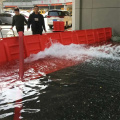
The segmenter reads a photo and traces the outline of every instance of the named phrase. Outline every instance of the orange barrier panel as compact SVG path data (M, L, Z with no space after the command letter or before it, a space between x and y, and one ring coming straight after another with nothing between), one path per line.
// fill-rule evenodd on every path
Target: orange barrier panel
M78 41L78 44L87 44L86 31L84 30L77 30L76 33Z
M8 61L7 58L7 57L4 46L4 41L2 41L4 40L0 41L0 63L4 63Z
M64 22L62 21L55 21L53 22L54 28L53 32L54 31L61 31L61 32L65 30L64 26Z
M34 54L38 53L41 49L41 47L39 43L39 36L41 35L32 35L28 36L24 36L24 41L25 49L27 57L31 55L29 54Z
M104 28L105 30L106 40L110 40L112 36L112 28Z
M71 31L67 32L61 32L60 35L61 33L62 43L64 45L68 45L72 43L73 43L73 35Z
M86 30L86 34L87 44L91 44L95 43L95 37L94 30L90 29L92 30Z
M18 37L13 37L9 38L4 38L3 40L6 53L8 61L14 60L18 60L19 58L19 44Z
M48 33L47 36L50 41L50 39L54 42L58 42L62 44L62 40L60 32L55 32L57 33Z

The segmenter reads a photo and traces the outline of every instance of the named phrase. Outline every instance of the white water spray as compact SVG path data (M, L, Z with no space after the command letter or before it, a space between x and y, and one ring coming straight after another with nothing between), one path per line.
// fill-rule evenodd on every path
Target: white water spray
M42 52L37 53L39 54L33 54L29 56L31 57L26 58L25 61L27 63L41 59L49 57L56 58L70 59L75 60L80 60L85 56L99 58L114 59L112 60L118 59L119 61L120 57L119 58L120 54L120 46L116 45L111 46L113 45L112 44L96 46L92 46L88 47L87 45L78 45L74 44L68 45L65 46L59 43L54 43L56 44L51 44L53 45L49 48L47 48Z

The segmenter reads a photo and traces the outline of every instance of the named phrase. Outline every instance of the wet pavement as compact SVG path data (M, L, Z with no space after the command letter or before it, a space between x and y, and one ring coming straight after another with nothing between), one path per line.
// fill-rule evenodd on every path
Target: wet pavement
M23 120L36 120L40 119L45 120L119 120L120 116L120 101L119 103L120 95L120 66L116 68L115 69L116 64L120 64L119 60L115 62L106 60L94 60L93 59L92 63L87 62L76 66L70 67L66 69L55 72L50 74L45 77L40 78L38 82L35 86L31 84L26 85L26 90L22 92L26 97L23 98L22 101L23 106L21 111L21 115ZM9 110L2 110L0 113L3 114L4 112L9 113L9 114L13 112L13 114L8 117L3 118L3 120L13 120L14 109L12 108L7 109ZM104 64L108 63L106 64L113 64L109 68L103 65ZM4 103L4 107L11 104L11 105L15 103L11 103ZM102 65L97 63L99 61ZM43 87L45 89L40 89ZM30 96L28 95L31 94ZM2 106L3 108L3 103ZM96 65L95 64L96 61Z
M103 59L104 60L97 60L97 59L90 62L92 63L87 62L82 64L59 71L48 75L50 77L44 78L41 83L49 86L41 92L44 93L39 96L40 104L38 104L34 105L34 104L30 105L31 102L25 104L25 108L30 108L28 107L36 108L40 108L40 112L38 113L34 113L29 116L29 114L23 114L24 117L30 119L36 120L39 118L43 120L119 120L120 118L120 101L119 103L120 95L120 66L118 66L120 63L119 61L110 61ZM48 83L49 78L53 82ZM108 70L108 65L111 65ZM37 117L33 117L33 115L35 116Z
M19 87L15 87L8 89L3 89L0 93L0 118L3 120L15 120L15 114L16 112L14 108L15 106L20 108L21 114L20 120L40 120L38 119L45 120L120 120L120 101L119 103L120 97L120 70L119 45L115 44L106 44L101 46L91 47L86 49L82 46L69 46L65 49L59 45L60 50L57 54L61 59L63 55L64 59L66 53L66 59L74 59L80 60L83 53L94 58L85 60L81 63L74 66L70 67L51 73L40 78L35 80L29 81ZM76 52L76 56L70 52L72 48L74 54ZM57 51L58 46L55 47L52 47ZM55 57L55 53L51 53L54 55L51 57ZM47 52L46 56L50 56ZM50 53L52 51L49 49ZM80 49L80 51L77 50ZM81 55L80 53L81 50ZM40 60L41 62L41 57Z

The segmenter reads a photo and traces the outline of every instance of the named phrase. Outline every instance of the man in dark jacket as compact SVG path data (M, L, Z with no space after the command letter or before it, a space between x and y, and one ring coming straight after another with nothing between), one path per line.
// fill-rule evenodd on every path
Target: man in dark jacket
M46 33L46 31L45 24L43 14L42 16L39 12L39 7L38 6L34 6L34 11L29 17L28 24L28 28L29 30L31 24L32 32L34 34L38 34L42 35L43 30L43 28Z
M24 16L20 14L19 9L20 8L16 8L14 9L15 15L14 17L13 15L12 27L11 28L12 30L14 26L16 26L17 32L22 31L24 32L24 23L28 24L26 23L28 23Z

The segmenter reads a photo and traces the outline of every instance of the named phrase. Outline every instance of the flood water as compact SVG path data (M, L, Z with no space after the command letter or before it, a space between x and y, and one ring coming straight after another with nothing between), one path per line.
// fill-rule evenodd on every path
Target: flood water
M25 60L25 65L29 67L26 71L25 75L28 80L28 75L32 74L36 75L38 71L31 70L29 66L37 60L40 61L45 59L49 60L48 56L54 58L58 57L58 59L62 58L70 60L77 61L77 64L74 65L49 74L45 74L41 77L37 79L27 81L22 83L16 82L14 86L10 87L3 87L11 78L14 82L17 77L17 71L18 71L17 67L18 63L17 63L12 67L13 71L8 70L5 76L4 70L0 70L1 78L0 77L1 82L0 99L0 120L18 120L14 117L20 112L20 119L23 120L120 120L120 48L118 44L109 43L105 44L93 46L89 46L80 45L82 46L74 45L65 46L57 45L53 46L43 52L38 53L37 55L33 55ZM16 113L15 107L20 108ZM80 60L84 60L79 63ZM36 67L40 70L38 66Z

